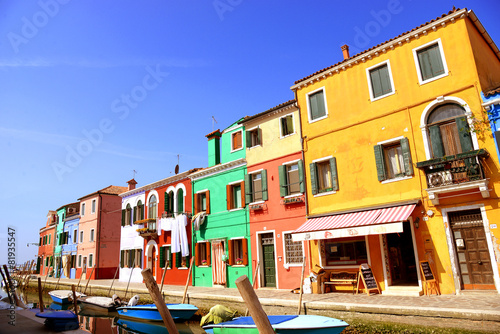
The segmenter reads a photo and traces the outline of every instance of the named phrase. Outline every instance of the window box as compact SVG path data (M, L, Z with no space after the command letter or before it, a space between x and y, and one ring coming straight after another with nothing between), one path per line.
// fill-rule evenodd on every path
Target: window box
M294 197L286 198L282 199L281 204L285 205L299 203L303 203L305 200L304 196L296 196Z
M152 222L156 222L156 218L145 218L147 219L138 220L133 223L135 224L146 224Z
M264 208L265 203L264 205L264 203L259 203L261 204L252 204L249 206L250 210L256 211L261 210L265 209Z

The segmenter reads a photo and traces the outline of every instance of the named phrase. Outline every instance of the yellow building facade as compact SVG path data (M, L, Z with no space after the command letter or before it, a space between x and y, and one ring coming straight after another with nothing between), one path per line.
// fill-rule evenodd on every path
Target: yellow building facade
M293 235L294 240L308 240L311 253L311 268L317 265L330 272L357 272L361 264L369 264L383 294L424 294L427 284L422 274L421 261L429 263L440 294L458 294L471 289L486 289L500 291L500 240L498 194L500 190L500 167L491 133L481 122L486 119L482 106L480 92L500 85L500 52L472 11L458 9L356 55L349 57L348 48L343 47L344 60L298 81L292 86L299 107L307 185L308 219Z

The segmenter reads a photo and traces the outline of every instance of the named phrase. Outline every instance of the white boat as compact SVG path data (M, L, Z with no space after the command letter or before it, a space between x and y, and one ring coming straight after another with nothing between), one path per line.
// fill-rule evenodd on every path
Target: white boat
M48 293L52 299L55 303L63 304L67 304L72 302L73 298L73 292L70 290L53 290ZM78 292L76 292L77 299L81 297L86 296L85 294Z
M84 307L92 308L101 311L105 311L107 312L112 311L116 311L116 307L123 306L121 302L115 299L110 297L94 296L84 296L78 298L78 301L82 303Z

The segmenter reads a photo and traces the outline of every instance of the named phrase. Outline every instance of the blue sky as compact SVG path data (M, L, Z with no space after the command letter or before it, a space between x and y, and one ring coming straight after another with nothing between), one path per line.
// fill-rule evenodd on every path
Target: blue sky
M32 1L1 0L0 5L0 189L0 264L7 263L6 246L7 226L16 227L17 262L36 258L37 248L26 244L38 242L39 229L45 225L47 212L109 185L124 186L137 170L136 179L141 186L172 175L179 158L180 171L207 165L207 145L205 135L217 128L225 128L242 116L256 114L293 98L290 88L295 81L342 60L341 44L351 45L351 55L385 41L450 11L453 7L473 9L496 43L500 46L499 2L495 0L461 1L393 0L385 1L299 1L295 0L259 1L242 0L178 1L167 0L147 1L48 0ZM371 26L370 34L360 37Z

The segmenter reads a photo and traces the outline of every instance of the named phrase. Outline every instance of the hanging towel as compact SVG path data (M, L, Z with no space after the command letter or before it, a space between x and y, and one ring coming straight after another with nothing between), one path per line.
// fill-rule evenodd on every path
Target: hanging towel
M176 219L173 219L172 223L171 224L171 251L172 253L176 253L181 251L180 246L180 237L179 233L180 233L179 229L179 225Z
M204 211L198 213L192 218L193 222L194 229L195 231L199 231L201 226L205 222L206 212Z
M217 241L212 243L212 247L213 255L214 259L213 260L212 266L213 284L217 284L224 285L226 284L226 263L222 259L224 252L224 247L222 241Z
M188 241L186 228L187 224L187 216L184 214L180 214L182 215L177 216L177 222L179 231L180 245L182 256L184 257L189 255L189 245Z

